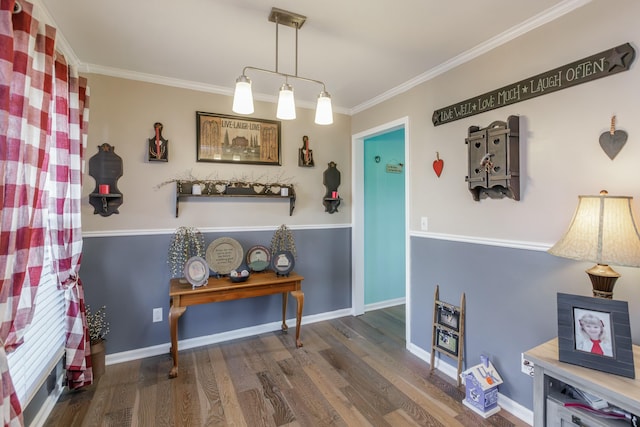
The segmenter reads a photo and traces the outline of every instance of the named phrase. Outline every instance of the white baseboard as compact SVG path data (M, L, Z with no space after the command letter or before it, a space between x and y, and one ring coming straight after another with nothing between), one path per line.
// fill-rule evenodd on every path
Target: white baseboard
M365 305L364 310L365 312L370 311L391 307L399 305L402 305L406 303L406 299L407 298L403 297L399 298Z
M268 323L216 334L178 341L178 348L181 350L188 349L261 334L270 332L281 329L281 321ZM149 347L134 350L111 354L106 355L106 365L115 364L164 354L168 354L171 346L170 342L167 343ZM315 315L304 315L304 324L309 324L341 317L352 315L353 311L349 308ZM288 324L295 326L296 322L295 318L286 320Z
M503 395L498 392L498 403L500 407L530 425L533 425L533 412L525 407ZM439 358L435 358L433 367L453 379L457 381L457 368L444 362L441 362ZM409 343L407 346L407 350L421 359L428 363L430 362L430 353L419 347L414 344Z

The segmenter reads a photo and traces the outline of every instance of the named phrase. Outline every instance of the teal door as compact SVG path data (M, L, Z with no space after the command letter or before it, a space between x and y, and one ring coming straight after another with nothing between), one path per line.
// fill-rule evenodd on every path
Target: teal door
M399 129L364 140L364 292L364 305L383 305L387 302L405 297L405 185L404 158L405 136L404 129Z

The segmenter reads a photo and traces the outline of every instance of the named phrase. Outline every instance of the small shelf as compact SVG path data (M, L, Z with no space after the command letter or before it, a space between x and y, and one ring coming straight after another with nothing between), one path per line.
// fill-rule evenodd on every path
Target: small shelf
M184 190L190 190L195 182L181 181L176 184L176 219L179 215L179 204L181 199L196 198L232 198L236 197L251 198L259 198L275 200L289 200L289 214L291 217L295 206L296 197L295 191L292 185L275 185L272 187L266 184L257 184L249 185L242 183L233 183L223 185L219 183L205 182L201 183L204 192L201 194L193 194ZM288 195L281 195L281 189L287 189ZM277 187L277 192L272 189ZM259 191L255 189L259 187Z
M89 199L90 203L94 208L94 214L99 214L102 216L108 216L112 214L118 214L118 208L122 203L123 195L119 194L109 193L111 194L89 193Z
M90 197L105 198L121 198L122 196L122 194L117 194L111 193L107 194L95 193L90 193L89 195Z
M338 206L339 208L342 199L340 197L336 198L328 197L323 198L323 203L325 207L325 211L331 213L331 214L338 211Z

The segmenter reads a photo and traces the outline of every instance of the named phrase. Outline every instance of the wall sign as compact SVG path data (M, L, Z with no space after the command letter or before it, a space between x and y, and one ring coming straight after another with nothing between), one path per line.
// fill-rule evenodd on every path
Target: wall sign
M432 118L433 125L436 126L516 103L594 80L628 70L635 58L635 51L629 42L616 47L537 75L501 88L434 111Z

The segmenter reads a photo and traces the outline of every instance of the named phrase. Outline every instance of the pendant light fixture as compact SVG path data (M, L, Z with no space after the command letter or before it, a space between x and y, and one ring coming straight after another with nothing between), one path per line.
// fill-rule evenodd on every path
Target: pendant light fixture
M252 114L254 111L253 99L251 87L251 80L249 79L243 74L236 81L232 110L239 114Z
M295 103L294 95L292 86L285 82L280 89L279 94L278 100L276 117L280 119L287 120L291 120L296 118Z
M296 118L294 93L293 88L289 83L290 78L322 85L322 90L318 97L315 118L315 124L326 125L333 123L333 115L330 95L326 90L325 84L321 81L298 76L298 31L306 21L306 17L298 14L273 7L269 16L268 21L276 23L276 67L275 71L249 66L245 66L242 74L236 81L232 110L239 114L250 114L254 113L251 81L246 75L248 70L264 72L284 77L285 81L281 87L279 93L276 117L283 120L291 120ZM295 28L296 32L295 74L280 73L278 69L278 28L280 24Z

